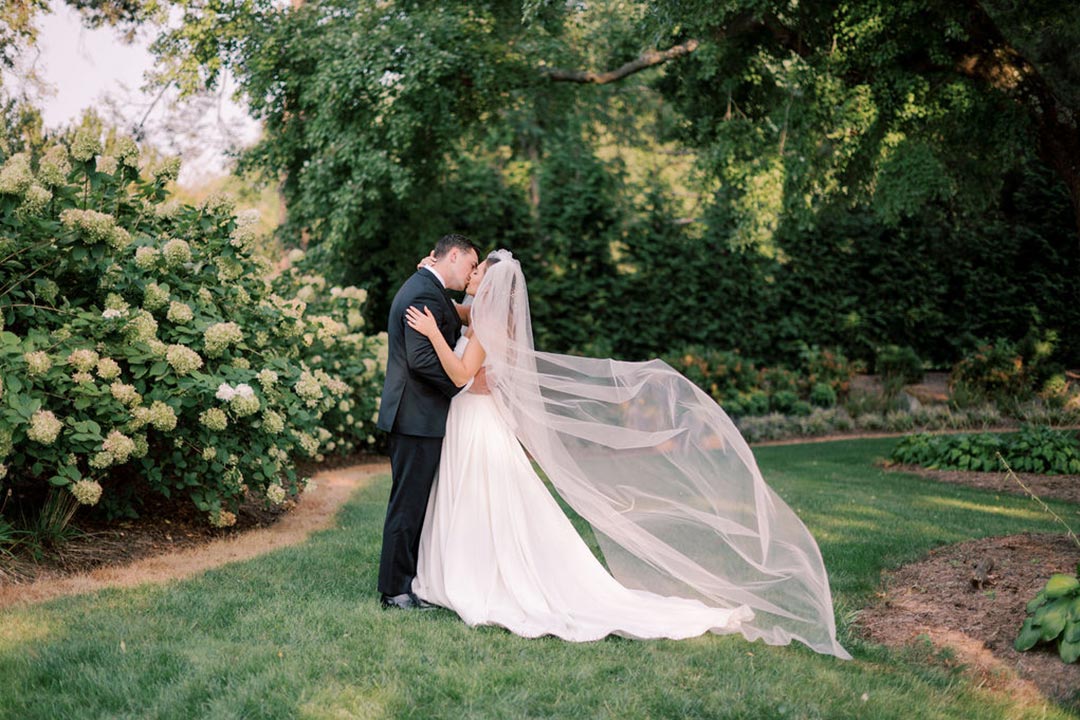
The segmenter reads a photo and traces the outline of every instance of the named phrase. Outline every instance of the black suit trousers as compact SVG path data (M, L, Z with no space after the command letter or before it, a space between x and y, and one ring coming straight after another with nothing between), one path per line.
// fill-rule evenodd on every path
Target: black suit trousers
M422 437L390 432L388 445L392 472L392 487L385 520L378 587L382 594L393 596L411 591L411 583L416 574L420 538L431 488L438 468L443 437Z

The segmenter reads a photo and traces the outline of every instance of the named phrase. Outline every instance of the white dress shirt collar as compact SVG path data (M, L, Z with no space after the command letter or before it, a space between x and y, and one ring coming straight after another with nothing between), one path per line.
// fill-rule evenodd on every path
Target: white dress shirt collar
M442 276L431 266L425 266L424 268L433 274L439 282L441 286L445 289L446 287L446 283Z

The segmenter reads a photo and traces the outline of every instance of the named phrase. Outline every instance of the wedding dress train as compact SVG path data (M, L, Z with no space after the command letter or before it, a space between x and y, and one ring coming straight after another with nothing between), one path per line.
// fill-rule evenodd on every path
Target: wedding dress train
M591 552L539 476L490 395L464 392L452 401L437 479L431 494L421 540L413 591L421 598L454 611L469 625L495 624L527 638L551 634L569 641L593 641L612 634L635 638L688 638L711 632L734 633L754 615L746 605L727 609L710 607L697 600L663 596L650 592L627 588L613 578ZM468 341L464 337L455 350L460 355Z

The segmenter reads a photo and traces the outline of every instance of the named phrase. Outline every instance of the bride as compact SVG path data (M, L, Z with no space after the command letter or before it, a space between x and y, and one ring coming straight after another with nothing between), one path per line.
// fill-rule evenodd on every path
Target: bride
M819 652L850 658L837 641L830 590L818 546L800 520L763 481L749 448L723 410L697 387L661 361L635 363L543 353L533 350L527 291L520 265L507 250L498 250L477 267L465 292L473 296L470 331L452 349L439 332L431 312L409 308L407 323L430 339L449 378L462 387L483 367L491 394L461 392L451 403L437 479L427 509L413 590L418 597L453 610L469 625L493 624L530 638L548 634L572 641L592 641L614 634L635 638L687 638L707 633L737 633L775 645L798 640ZM608 567L596 559L533 468L527 450L563 499L591 525Z

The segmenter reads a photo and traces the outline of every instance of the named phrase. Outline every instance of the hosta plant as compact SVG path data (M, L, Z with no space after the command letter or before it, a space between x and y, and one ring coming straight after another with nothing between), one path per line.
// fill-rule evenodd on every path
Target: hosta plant
M1077 662L1080 657L1080 565L1077 566L1077 575L1055 574L1027 605L1028 615L1024 621L1014 645L1017 650L1026 651L1041 643L1055 643L1061 659L1067 663Z

